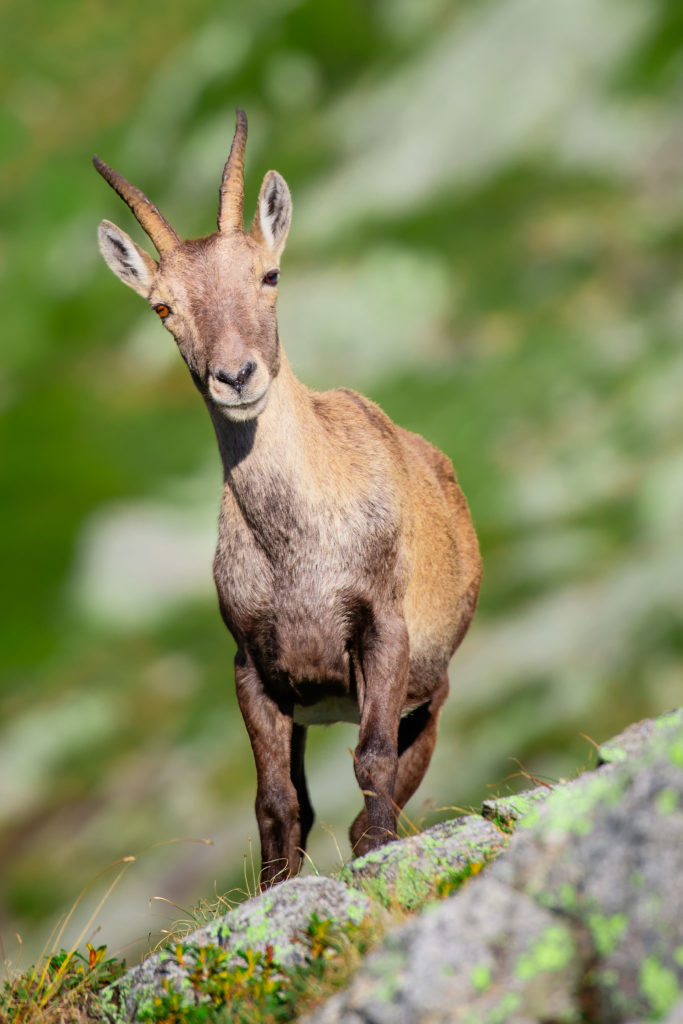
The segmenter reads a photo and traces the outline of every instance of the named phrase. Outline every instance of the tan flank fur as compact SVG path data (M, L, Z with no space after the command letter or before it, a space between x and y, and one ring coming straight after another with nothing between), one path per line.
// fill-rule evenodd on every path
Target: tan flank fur
M434 749L439 711L448 692L448 662L468 629L477 603L481 572L479 551L467 504L448 459L425 440L393 424L373 402L345 388L316 394L293 375L280 344L275 309L280 260L291 221L291 197L285 180L274 170L265 175L250 232L243 228L243 167L248 122L238 110L236 131L221 183L217 232L201 239L183 241L145 196L95 156L95 167L126 202L158 250L158 263L113 223L103 220L99 230L100 251L114 273L147 300L174 338L211 415L225 472L214 573L222 617L236 641L235 678L238 701L251 740L257 773L256 814L260 831L263 881L276 881L298 871L313 818L302 762L308 724L344 720L360 723L354 764L365 805L350 829L355 853L368 851L396 836L397 814L421 782Z

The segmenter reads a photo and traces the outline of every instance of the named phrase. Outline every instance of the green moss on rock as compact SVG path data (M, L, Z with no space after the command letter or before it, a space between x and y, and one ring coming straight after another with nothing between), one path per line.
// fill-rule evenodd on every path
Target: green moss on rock
M535 807L544 802L552 792L552 787L543 786L528 790L509 796L494 798L484 801L482 805L482 813L483 817L495 823L504 830L511 831L516 823L525 816Z
M678 809L679 801L679 793L672 787L666 787L661 790L656 799L655 805L658 811L661 815L666 816L673 814Z
M528 980L543 972L549 972L562 970L569 965L577 952L576 944L570 931L562 924L548 926L541 934L529 951L520 956L515 967L515 976L521 980Z
M448 895L495 857L507 845L507 838L490 822L476 816L466 816L455 821L441 823L425 832L385 846L353 861L342 870L339 878L344 882L359 887L371 898L387 908L393 906L405 911L411 911L433 899Z
M597 913L588 914L587 922L597 950L599 954L605 956L613 952L625 932L628 925L628 917L624 914L618 914L607 916Z
M483 964L475 967L470 974L470 978L473 989L478 993L482 993L488 989L491 983L491 971L488 965Z
M519 827L528 830L537 831L544 835L552 834L567 835L588 835L593 827L592 815L597 807L616 806L621 798L628 782L627 778L622 775L595 773L595 776L585 776L554 790L545 802L542 808L535 806L520 820Z
M670 1010L681 994L675 973L669 968L660 963L655 956L649 956L643 962L639 971L638 980L640 990L647 1000L655 1017L659 1019Z

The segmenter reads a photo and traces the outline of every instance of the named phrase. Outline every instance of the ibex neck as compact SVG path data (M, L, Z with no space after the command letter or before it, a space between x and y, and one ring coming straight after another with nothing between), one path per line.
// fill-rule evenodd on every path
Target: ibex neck
M309 391L294 375L283 352L279 372L271 384L266 409L255 419L240 424L225 419L216 408L210 408L224 469L224 480L234 489L240 489L242 483L249 484L254 473L258 473L261 480L271 470L281 478L297 472L307 460L307 455L315 446L315 436L318 426L311 404Z

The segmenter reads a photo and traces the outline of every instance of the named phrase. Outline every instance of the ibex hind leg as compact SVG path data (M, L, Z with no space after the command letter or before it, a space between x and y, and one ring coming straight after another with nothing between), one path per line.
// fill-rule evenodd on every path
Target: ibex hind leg
M420 785L430 763L437 737L438 719L440 710L449 692L449 682L447 672L429 701L401 720L399 728L398 744L399 756L398 769L394 794L394 803L401 810ZM366 840L368 821L365 807L355 819L350 830L351 847L355 856L360 856L373 847Z
M307 731L306 727L294 722L292 731L290 776L298 794L299 807L300 847L305 850L308 835L314 820L314 813L307 786L304 770L304 756Z

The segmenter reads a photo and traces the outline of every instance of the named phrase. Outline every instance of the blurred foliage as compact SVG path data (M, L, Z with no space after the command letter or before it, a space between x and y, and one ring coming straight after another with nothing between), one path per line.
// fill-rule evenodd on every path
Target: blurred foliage
M528 774L560 777L589 760L592 746L633 719L681 702L683 632L683 297L679 286L683 230L683 134L681 124L683 18L663 1L578 0L564 11L564 36L541 1L346 0L218 3L36 3L2 10L0 250L4 317L0 371L3 605L0 617L0 846L3 884L0 927L9 959L16 930L30 951L89 876L116 857L177 837L212 836L213 850L182 844L151 851L105 923L107 945L134 942L160 926L145 902L156 893L182 903L245 883L242 860L254 831L252 757L232 693L232 643L222 626L211 591L211 542L221 478L211 425L163 331L105 269L96 252L95 227L106 216L141 238L128 212L89 166L93 150L145 190L184 235L210 232L236 104L250 114L246 204L253 203L264 171L277 166L293 188L295 214L281 288L281 333L297 373L313 385L349 384L370 393L396 421L427 436L451 455L472 508L484 553L485 583L476 625L453 664L453 684L433 768L408 813L419 825L426 806L477 803L490 785L524 785ZM310 735L314 803L333 837L317 827L310 852L323 871L333 867L358 800L349 753L354 730L338 727ZM145 515L159 525L158 550L140 530ZM382 201L368 210L366 197L379 187ZM188 562L191 582L172 572Z

